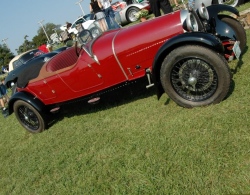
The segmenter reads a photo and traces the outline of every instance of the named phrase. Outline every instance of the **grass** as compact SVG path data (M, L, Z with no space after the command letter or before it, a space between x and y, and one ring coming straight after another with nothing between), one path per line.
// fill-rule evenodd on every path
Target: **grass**
M27 133L19 124L13 114L7 118L0 117L0 127L1 131L0 144L0 194L121 194L230 194L250 194L250 106L249 102L250 92L250 64L249 60L250 54L248 48L240 61L229 62L230 67L234 73L233 78L232 90L227 99L219 104L201 108L187 109L179 107L165 95L158 102L153 89L147 90L142 85L139 91L130 91L121 95L115 93L112 99L93 106L80 103L65 105L61 113L48 130L40 134L34 135ZM249 46L250 31L247 29L248 44Z

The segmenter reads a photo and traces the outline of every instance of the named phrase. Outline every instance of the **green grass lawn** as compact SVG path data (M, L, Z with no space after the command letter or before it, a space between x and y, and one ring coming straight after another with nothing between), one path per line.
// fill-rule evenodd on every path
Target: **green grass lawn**
M231 91L227 99L219 104L201 108L187 109L178 106L165 95L158 101L153 89L147 90L143 86L137 92L129 91L122 95L116 94L108 101L103 101L99 104L91 106L81 102L65 106L62 111L48 130L40 134L33 135L26 132L19 124L14 115L4 118L0 115L0 129L1 133L0 140L0 194L106 194L199 194L250 194L250 188L250 76L249 47L240 61L234 61L229 63L233 73L233 81ZM248 44L249 46L250 30L247 30Z

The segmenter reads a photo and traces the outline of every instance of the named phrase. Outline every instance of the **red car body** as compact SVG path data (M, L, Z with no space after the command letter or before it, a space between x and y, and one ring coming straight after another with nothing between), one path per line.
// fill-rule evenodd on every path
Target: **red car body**
M9 102L9 114L14 113L23 127L30 132L35 133L42 132L46 127L48 114L56 110L61 104L78 99L82 99L89 102L94 102L99 99L102 94L146 76L148 80L146 87L156 86L158 99L164 91L179 105L185 107L205 106L214 103L218 103L224 99L228 93L230 87L231 75L226 59L235 57L234 52L239 56L244 45L244 35L242 30L236 30L241 28L235 20L227 17L224 23L215 18L216 13L209 12L213 18L212 24L207 16L207 9L204 7L198 12L184 10L178 11L128 27L108 31L97 37L93 38L90 31L85 30L80 33L78 39L81 45L70 48L56 55L45 63L33 60L28 68L17 78L17 92L11 98ZM234 50L228 46L229 41L234 46ZM238 38L243 40L239 46ZM219 26L212 26L217 22ZM222 32L218 35L215 31ZM225 32L220 28L226 28ZM222 6L223 9L228 7Z
M88 95L124 82L134 80L139 78L145 76L145 69L152 68L154 58L157 52L164 42L174 36L183 33L183 29L180 20L178 11L166 17L159 18L159 22L155 23L152 19L140 25L136 25L131 28L127 28L105 32L102 36L96 39L94 43L90 46L93 53L98 59L99 64L83 50L80 57L78 59L73 48L66 50L59 55L54 57L42 67L40 74L37 78L30 80L28 85L26 87L18 90L29 92L42 101L45 105L58 103ZM126 39L128 34L137 34L140 36L132 36L128 39ZM55 66L55 64L61 64L60 68L50 68ZM151 34L150 36L144 32L148 31L150 29ZM163 30L159 32L159 27ZM172 21L170 25L168 21ZM161 25L165 23L169 25ZM137 68L136 66L141 66Z

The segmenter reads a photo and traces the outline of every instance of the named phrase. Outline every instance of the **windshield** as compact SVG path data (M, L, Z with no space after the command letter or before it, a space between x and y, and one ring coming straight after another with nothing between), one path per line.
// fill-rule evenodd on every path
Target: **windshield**
M39 55L42 54L43 54L43 52L37 49L36 49L34 50L33 50L25 54L19 59L23 64L30 60L31 59L39 54Z
M87 14L82 17L86 20L94 20L94 14Z

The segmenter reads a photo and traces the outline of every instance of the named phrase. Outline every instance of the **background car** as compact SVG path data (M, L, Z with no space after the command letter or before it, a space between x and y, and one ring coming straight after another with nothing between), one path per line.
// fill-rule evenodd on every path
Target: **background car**
M16 67L11 71L9 71L9 72L5 79L5 84L7 88L13 88L14 85L14 87L13 91L15 91L16 82L17 82L20 75L21 74L26 74L25 72L26 72L25 70L30 68L34 70L32 71L36 71L37 64L43 64L51 58L61 52L67 49L69 47L63 46L65 47L61 47L51 52L47 53L39 53L41 54L34 56L31 52L25 53L32 57L28 60L27 59L29 58L25 58L27 61L24 63ZM36 64L32 63L33 60L36 60ZM28 74L24 77L28 78L30 75L28 75ZM33 52L37 50L32 50ZM30 67L31 66L33 67Z
M197 8L202 4L200 3L204 3L207 7L208 6L215 4L223 4L228 5L234 7L238 6L242 4L245 4L243 3L247 0L197 0L193 1L195 2L195 8ZM185 6L185 2L187 5L187 0L182 0L182 1L184 4Z
M112 7L115 13L115 19L118 24L122 26L132 22L134 22L138 19L135 16L135 15L138 11L142 9L146 9L150 11L150 6L149 1L146 0L142 1L137 1L133 0L131 4L129 4L123 1L119 1L114 3L112 3Z
M9 72L25 63L36 56L43 54L44 54L44 52L38 49L34 49L27 51L20 54L14 57L9 63Z
M74 34L76 35L84 29L86 29L90 30L93 35L94 36L98 36L101 32L101 28L100 30L99 24L98 22L94 20L94 15L92 14L87 14L85 15L80 17L75 20L72 24L68 30L66 26L66 24L60 27L61 30L65 32L67 30L68 34Z

